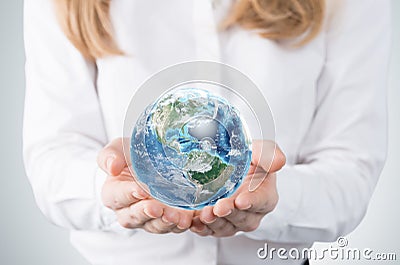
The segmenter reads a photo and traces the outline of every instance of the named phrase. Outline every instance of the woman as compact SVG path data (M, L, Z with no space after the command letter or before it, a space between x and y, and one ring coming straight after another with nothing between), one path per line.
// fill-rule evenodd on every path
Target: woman
M218 1L194 0L146 1L46 0L25 0L25 32L27 85L24 124L24 155L27 172L39 207L53 223L71 229L71 243L93 264L232 264L265 264L257 252L267 244L269 248L302 249L311 246L314 241L331 241L352 231L362 219L384 163L386 152L386 94L385 90L389 43L389 1L258 0ZM121 135L125 110L134 91L148 77L166 66L189 60L212 60L232 65L252 78L268 99L276 122L276 140L286 157L286 165L279 171L285 161L279 150L270 175L253 194L241 189L231 198L197 212L185 211L168 207L151 198L139 188L127 170L121 150ZM306 260L299 258L280 259L276 254L265 258L272 264L301 264Z

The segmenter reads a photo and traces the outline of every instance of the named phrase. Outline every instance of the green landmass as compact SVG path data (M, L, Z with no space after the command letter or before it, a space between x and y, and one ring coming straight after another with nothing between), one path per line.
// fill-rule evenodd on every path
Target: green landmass
M219 177L227 167L228 165L221 160L220 158L216 157L214 158L212 162L212 168L209 170L205 172L193 171L188 171L189 174L192 179L202 185L209 183Z

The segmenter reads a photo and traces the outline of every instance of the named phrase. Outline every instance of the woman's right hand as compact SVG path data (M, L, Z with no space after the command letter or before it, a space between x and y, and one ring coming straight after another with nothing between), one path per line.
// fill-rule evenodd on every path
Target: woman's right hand
M194 211L191 211L170 207L154 199L143 189L139 185L129 171L123 152L123 138L117 138L112 141L104 148L100 152L98 156L98 164L100 168L106 172L108 176L103 186L101 195L103 204L114 211L121 226L132 229L137 228L141 228L151 233L155 233L159 234L172 232L179 233L186 231L191 225Z

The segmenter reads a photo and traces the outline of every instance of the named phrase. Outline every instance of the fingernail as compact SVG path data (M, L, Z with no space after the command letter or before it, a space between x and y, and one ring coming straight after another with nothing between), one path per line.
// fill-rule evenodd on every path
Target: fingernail
M221 217L225 217L231 214L232 213L232 209L230 209L226 214L219 216Z
M155 219L153 218L158 218L158 217L152 214L149 213L151 212L147 211L149 210L145 208L144 210L143 210L146 215L149 216L149 217Z
M217 219L216 217L210 220L205 220L203 221L207 224L211 224L214 223Z
M251 204L247 204L246 206L241 209L243 210L247 210L251 208L253 206Z
M162 218L162 220L165 224L170 225L174 224L174 223L169 221L164 217L166 216L162 216L161 220Z
M178 228L182 230L184 229L188 229L187 228L186 226L182 226L179 224L178 223L177 228Z

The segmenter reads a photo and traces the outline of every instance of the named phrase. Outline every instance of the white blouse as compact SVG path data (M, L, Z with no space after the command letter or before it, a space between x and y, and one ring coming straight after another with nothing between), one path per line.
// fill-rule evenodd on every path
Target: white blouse
M71 229L71 243L93 264L267 264L257 257L257 250L267 243L270 248L301 248L309 246L315 241L331 241L353 230L363 218L385 160L387 135L386 114L386 84L390 39L389 0L359 0L345 1L329 0L323 31L310 43L300 48L295 48L260 37L254 32L236 27L226 31L217 31L217 24L229 9L232 1L188 0L172 0L166 1L112 0L111 15L117 42L126 55L100 59L93 63L85 60L64 35L59 26L50 0L25 0L26 96L24 122L24 158L27 172L38 206L54 224ZM135 89L152 74L169 65L192 60L212 60L232 65L250 77L260 88L270 104L276 124L276 141L287 156L287 164L278 174L278 190L280 198L276 209L265 217L257 230L227 238L200 237L188 231L182 234L155 235L139 230L128 230L120 227L111 211L102 206L99 194L106 176L97 166L96 157L100 149L112 139L122 136L123 122L126 108ZM276 255L269 264L301 264L303 260L280 260Z

